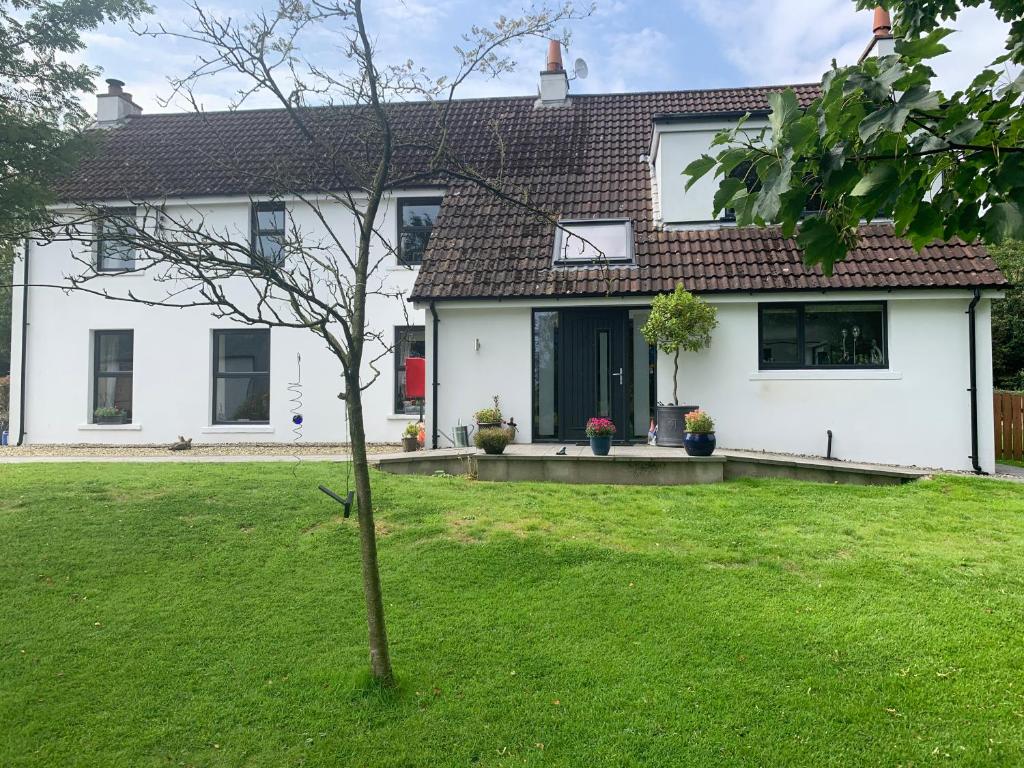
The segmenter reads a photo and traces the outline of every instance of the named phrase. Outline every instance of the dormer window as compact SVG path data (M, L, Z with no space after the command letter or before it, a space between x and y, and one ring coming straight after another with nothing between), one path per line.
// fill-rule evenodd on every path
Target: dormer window
M602 219L598 220L561 220L556 231L554 261L556 265L590 265L598 263L632 263L634 255L634 241L631 221L627 219Z

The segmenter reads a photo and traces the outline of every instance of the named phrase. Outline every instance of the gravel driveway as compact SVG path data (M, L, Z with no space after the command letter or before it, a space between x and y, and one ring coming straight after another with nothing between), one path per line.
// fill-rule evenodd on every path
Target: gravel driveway
M42 457L57 458L129 458L211 457L316 456L343 456L349 454L348 445L333 443L314 443L238 444L219 443L215 444L195 444L190 451L170 452L166 445L140 445L136 446L114 445L30 445L19 447L0 447L0 461L7 459ZM371 444L367 446L368 454L391 453L400 450L400 446L392 444Z

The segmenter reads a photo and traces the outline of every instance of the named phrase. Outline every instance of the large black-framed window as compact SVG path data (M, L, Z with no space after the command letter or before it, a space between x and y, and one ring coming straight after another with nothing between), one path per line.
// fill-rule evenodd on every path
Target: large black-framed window
M284 203L276 202L263 202L253 204L251 210L251 250L254 256L274 265L280 265L284 258L284 243L286 236L286 211Z
M133 374L133 347L134 335L132 330L98 330L93 332L93 400L92 423L132 423Z
M395 364L394 403L395 414L410 414L419 415L423 407L421 401L407 398L405 390L405 382L406 360L410 357L425 357L425 326L396 326L395 331L394 358Z
M213 330L213 424L269 424L270 388L270 329Z
M888 367L888 344L887 303L883 301L843 302L764 303L759 305L759 369L764 370L847 369L883 369Z
M120 272L134 270L136 263L136 255L134 246L129 238L137 225L137 209L133 207L116 207L104 209L97 223L96 260L96 271L101 272Z
M730 171L729 177L740 180L750 193L761 190L762 184L752 163L745 160ZM821 211L822 202L816 185L813 192L805 201L800 217L808 217ZM732 208L725 208L720 215L720 221L736 222L736 211Z
M400 198L398 202L398 264L405 266L416 266L422 263L423 255L439 212L442 200L440 197L418 197L416 198Z

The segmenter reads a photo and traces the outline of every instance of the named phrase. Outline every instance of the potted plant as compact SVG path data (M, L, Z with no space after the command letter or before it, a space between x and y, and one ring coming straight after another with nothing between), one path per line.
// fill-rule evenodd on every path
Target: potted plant
M507 445L511 442L512 436L509 430L499 427L487 427L479 429L474 435L474 444L488 455L498 455L502 453Z
M614 424L610 419L599 417L593 417L588 420L585 429L586 434L590 440L591 450L595 456L605 456L609 454L612 438L616 432L616 428Z
M404 452L412 452L418 450L420 446L418 437L419 433L419 425L415 423L408 423L405 428L402 435L402 443Z
M701 410L686 413L685 420L686 431L683 440L683 447L688 455L705 457L711 456L716 446L716 439L714 429L714 422L706 412Z
M493 428L501 428L502 424L502 414L499 403L499 398L496 394L493 398L493 407L488 407L480 409L474 415L478 430Z
M685 415L699 408L695 405L680 405L678 395L679 354L681 350L697 352L710 346L712 330L717 326L717 310L689 292L680 284L673 293L656 296L652 303L651 312L641 331L646 341L664 353L673 356L673 403L669 405L658 405L656 410L657 428L656 445L678 447L683 445L683 437L686 430Z
M107 406L94 409L94 422L98 424L124 424L126 421L126 413L119 408Z

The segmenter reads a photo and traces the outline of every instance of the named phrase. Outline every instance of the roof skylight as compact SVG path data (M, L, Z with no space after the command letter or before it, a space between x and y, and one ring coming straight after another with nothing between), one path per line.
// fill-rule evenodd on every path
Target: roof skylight
M588 264L608 262L633 262L633 236L631 222L627 219L594 219L592 220L561 220L556 231L554 260L556 264Z

